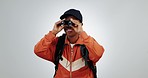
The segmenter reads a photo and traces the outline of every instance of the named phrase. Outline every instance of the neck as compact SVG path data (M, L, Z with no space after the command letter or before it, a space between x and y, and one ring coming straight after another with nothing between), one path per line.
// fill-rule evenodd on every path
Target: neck
M74 44L74 42L75 44L78 39L80 37L77 35L73 36L67 36L70 43Z

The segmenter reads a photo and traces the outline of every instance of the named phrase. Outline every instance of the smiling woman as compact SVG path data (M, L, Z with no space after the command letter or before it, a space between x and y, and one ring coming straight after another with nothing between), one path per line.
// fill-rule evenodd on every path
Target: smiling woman
M102 57L104 50L104 48L99 44L90 36L88 36L82 27L82 16L79 10L73 9L69 9L71 10L67 10L61 17L61 20L55 23L55 24L52 31L51 31L40 40L35 46L34 50L36 55L42 58L52 62L57 66L55 68L56 70L54 77L55 78L93 78L97 78L96 73L96 62ZM65 36L60 37L56 37L56 33L57 35L63 28L65 32ZM61 23L66 21L70 21L74 24L71 26L70 26L67 24L66 23L62 25ZM71 44L74 44L72 47ZM85 63L84 61L85 59ZM59 48L60 47L62 48ZM68 63L70 64L67 64Z

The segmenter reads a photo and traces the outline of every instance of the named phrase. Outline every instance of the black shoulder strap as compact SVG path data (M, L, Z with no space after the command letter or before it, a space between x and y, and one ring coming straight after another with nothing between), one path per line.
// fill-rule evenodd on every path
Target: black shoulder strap
M97 78L97 71L96 67L93 63L93 61L89 59L89 54L88 50L85 45L80 45L81 54L85 61L85 65L86 65L92 70L94 78Z
M55 70L55 72L54 77L56 74L56 72L58 68L59 61L60 59L63 60L62 55L64 47L65 39L66 34L61 35L63 36L58 37L58 41L56 47L54 58Z

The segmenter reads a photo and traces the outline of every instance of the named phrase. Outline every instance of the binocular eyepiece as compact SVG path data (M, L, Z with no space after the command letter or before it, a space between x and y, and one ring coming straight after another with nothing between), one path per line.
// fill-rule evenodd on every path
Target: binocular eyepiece
M75 25L72 21L68 20L64 20L59 24L61 25L74 26Z

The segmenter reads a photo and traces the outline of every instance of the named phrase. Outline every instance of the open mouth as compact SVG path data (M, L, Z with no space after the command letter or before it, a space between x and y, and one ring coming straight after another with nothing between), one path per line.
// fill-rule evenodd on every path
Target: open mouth
M66 27L64 28L66 32L72 32L73 31L72 27Z
M72 32L72 29L67 29L66 32Z

